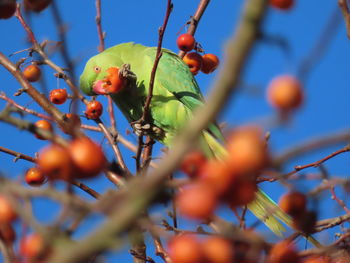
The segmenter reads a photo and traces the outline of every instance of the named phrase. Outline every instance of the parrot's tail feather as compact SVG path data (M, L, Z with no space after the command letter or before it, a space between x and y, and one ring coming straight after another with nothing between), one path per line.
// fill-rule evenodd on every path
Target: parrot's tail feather
M282 233L286 230L281 223L277 219L281 220L283 222L287 225L290 226L292 222L290 217L282 211L276 203L271 199L260 189L256 192L256 199L247 205L248 209L258 218L269 228L277 235L281 237L283 236Z
M201 147L204 148L204 152L207 156L208 158L213 157L217 159L221 159L228 155L227 151L226 150L219 141L208 132L206 131L204 132L203 133L203 137L204 141L203 142L204 146L208 146L206 147Z
M250 211L268 227L272 232L281 237L286 230L282 224L283 223L289 227L293 229L292 221L291 217L284 212L271 198L260 189L259 189L256 194L255 200L248 204L247 207ZM209 158L223 159L224 157L228 155L227 151L217 139L208 132L203 132L202 147L204 152L207 156ZM304 235L306 239L312 243L316 247L323 247L320 243L310 235Z

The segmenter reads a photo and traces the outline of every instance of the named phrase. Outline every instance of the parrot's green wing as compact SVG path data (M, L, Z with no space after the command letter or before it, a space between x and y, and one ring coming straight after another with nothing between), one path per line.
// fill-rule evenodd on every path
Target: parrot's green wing
M194 110L198 107L203 105L203 96L199 88L197 83L192 74L189 70L188 67L178 55L166 49L162 49L162 56L156 74L155 85L161 90L165 90L173 95L177 101L182 103L184 107L188 109L187 113L191 119ZM220 140L224 140L221 131L215 123L211 123L207 130L215 137ZM153 65L156 52L156 48L149 48L144 51L150 62ZM175 126L179 128L179 125Z

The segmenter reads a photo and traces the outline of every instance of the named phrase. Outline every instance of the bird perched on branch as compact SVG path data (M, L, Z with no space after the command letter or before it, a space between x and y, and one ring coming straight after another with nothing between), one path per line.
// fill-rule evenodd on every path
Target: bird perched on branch
M196 108L204 103L203 96L189 68L178 55L166 49L162 49L162 53L154 79L153 95L149 109L148 117L144 119L144 105L148 95L152 70L157 52L157 47L147 47L139 44L125 43L112 47L89 59L80 78L80 88L86 95L110 95L137 133L143 132L148 134L163 144L171 148L172 142L176 134L193 116L193 112ZM276 234L280 236L284 229L280 221L290 226L291 218L286 214L263 191L258 190L254 201L248 204L248 208ZM202 133L199 139L200 148L208 157L220 159L227 153L226 149L222 146L223 136L218 126L213 121Z

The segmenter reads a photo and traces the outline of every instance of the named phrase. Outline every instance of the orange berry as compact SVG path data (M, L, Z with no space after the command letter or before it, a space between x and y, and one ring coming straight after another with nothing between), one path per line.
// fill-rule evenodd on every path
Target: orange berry
M41 76L41 71L40 67L34 64L32 64L28 66L23 70L23 74L26 79L30 82L35 82L39 80Z
M99 145L98 145L87 137L81 137L73 140L68 147L68 150L73 162L76 169L78 170L74 173L76 178L88 178L93 177L99 174L103 170L106 165L106 159L104 153Z
M88 119L96 119L100 117L101 116L103 111L103 107L101 103L95 100L93 100L89 102L88 103L86 106L86 109L85 114Z
M199 171L204 164L205 166L205 164L207 160L203 153L199 151L194 151L189 153L188 153L183 160L181 164L181 170L187 175L192 178L197 176Z
M13 16L16 10L16 1L14 0L4 0L0 1L0 19L7 19Z
M269 254L269 263L296 263L300 262L300 259L294 246L294 245L287 241L281 241L273 246Z
M297 217L303 214L306 210L306 206L307 200L306 196L302 193L294 191L286 194L281 197L279 201L279 205L283 211L290 215L294 217Z
M181 34L177 39L177 44L179 49L186 52L191 51L195 46L195 39L191 34L185 33L186 34Z
M111 94L118 93L124 86L125 85L124 80L119 74L119 68L117 67L111 67L106 70L108 74L105 80L105 83L104 88L107 94Z
M203 73L208 74L212 72L218 67L219 63L219 59L216 55L212 54L206 54L202 56L203 61L202 65L201 70Z
M236 174L235 174L227 163L217 160L208 160L208 162L202 166L198 175L198 179L202 182L208 184L217 194L219 196L225 195L229 191L231 191L231 187L237 178Z
M66 89L54 89L50 91L50 93L49 98L51 102L58 105L62 104L67 101L68 95Z
M175 201L181 214L189 218L201 220L206 219L212 215L216 207L218 201L217 198L216 193L212 190L210 186L198 182L187 186L181 191L177 193Z
M38 234L34 233L24 237L20 242L20 251L22 256L28 259L37 259L43 256L43 255L46 251L46 248L43 237Z
M52 0L24 0L24 5L26 10L30 10L35 12L39 12L43 10L51 4Z
M274 7L282 10L287 10L291 8L294 4L294 0L269 0L269 4Z
M255 181L244 180L243 177L242 179L238 181L231 187L230 192L226 197L231 208L234 209L238 206L246 205L253 201L255 199L256 193L258 189Z
M267 92L267 99L270 104L274 107L282 111L289 111L297 108L301 105L303 98L303 93L302 86L299 80L292 76L287 75L283 75L275 78L271 81L268 87Z
M234 254L233 247L232 243L228 240L220 237L214 236L212 236L205 239L202 244L202 248L204 256L206 260L206 262L213 263L226 263L233 262Z
M34 125L38 128L46 130L50 132L53 132L53 128L50 122L46 120L38 120ZM43 137L38 134L35 134L36 137L41 140L45 140L47 139Z
M16 239L16 233L14 229L11 224L1 224L0 227L0 238L7 244L12 244Z
M188 235L178 235L169 240L168 245L168 253L172 263L203 263L203 253L199 241L194 235Z
M309 257L305 259L302 263L331 263L331 262L328 258L321 256L311 256L313 257Z
M28 169L26 173L25 174L25 180L28 185L33 186L39 186L43 184L45 182L46 178L44 174L43 174L41 170L35 167L31 167L33 168Z
M228 139L227 147L229 154L227 161L231 167L233 171L240 175L255 175L268 165L269 156L262 130L256 126L246 126L238 129L233 132Z
M17 219L17 214L13 208L13 207L9 200L4 196L0 196L0 224L8 224L12 222Z
M61 180L70 180L72 173L73 169L73 165L71 157L67 149L61 146L53 144L46 147L39 152L39 156L37 160L36 160L38 167L49 179L54 180L60 179Z
M183 60L188 66L192 74L195 75L199 72L202 66L202 62L203 60L201 55L195 52L190 52L192 53L187 53L183 58Z

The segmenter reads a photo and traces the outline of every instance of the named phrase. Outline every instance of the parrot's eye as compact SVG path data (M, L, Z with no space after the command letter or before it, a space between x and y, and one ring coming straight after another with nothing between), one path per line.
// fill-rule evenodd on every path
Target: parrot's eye
M97 66L95 66L94 69L95 72L98 73L101 71L101 68Z

